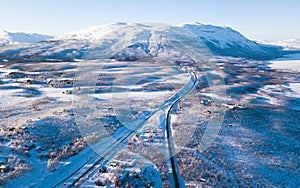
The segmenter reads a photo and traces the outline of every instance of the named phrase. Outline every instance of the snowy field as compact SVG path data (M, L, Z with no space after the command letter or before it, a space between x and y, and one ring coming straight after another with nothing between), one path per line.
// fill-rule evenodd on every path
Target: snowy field
M168 97L189 80L189 75L173 67L155 63L139 65L124 61L111 61L92 73L97 76L90 88L81 88L81 91L89 91L89 97L84 100L92 110L81 114L79 109L74 108L77 104L81 104L77 94L79 88L74 82L78 81L78 66L80 62L28 62L24 63L8 62L0 62L0 87L1 97L0 101L1 149L0 159L1 167L0 185L7 187L21 187L59 183L62 177L67 177L81 167L87 168L92 163L84 164L97 155L87 144L94 145L94 149L100 144L105 145L106 134L117 137L122 134L122 125L128 123L119 115L123 112L128 120L137 119L156 110ZM198 87L183 100L179 102L178 107L172 116L173 131L179 168L186 185L191 187L204 186L255 187L259 186L274 187L294 187L300 185L299 176L299 150L300 144L299 132L300 128L299 121L300 100L299 95L299 60L294 56L269 62L248 60L241 58L217 57L217 63L226 84L226 96L219 100L211 94L211 89L202 75L198 75L200 80ZM107 163L107 169L100 170L101 166L89 178L77 180L76 185L84 187L108 184L112 186L125 174L133 184L147 186L147 185L168 186L167 170L161 158L160 150L163 132L160 127L159 117L149 118L148 125L136 135L128 139L128 145ZM210 119L216 118L219 113L225 113L224 121L213 143L205 150L198 149ZM84 124L79 125L78 118L84 118L88 125L100 126L94 130ZM100 132L104 128L106 132Z
M128 113L125 118L132 118L149 113L159 105L178 88L182 86L189 78L188 74L170 66L166 67L148 62L137 64L117 61L107 62L103 65L96 61L93 66L102 68L94 74L97 81L90 86L91 90L89 94L89 109L93 109L93 112L86 111L84 115L88 116L88 122L96 122L101 128L91 134L85 132L90 131L75 121L82 115L76 108L78 96L72 92L77 89L74 84L78 79L79 64L84 66L84 62L54 62L16 63L2 62L0 66L0 93L1 113L0 117L1 133L1 169L0 185L11 187L32 185L49 176L58 168L69 170L79 168L83 165L79 157L73 157L84 150L79 156L92 156L96 154L91 150L86 150L87 144L93 144L106 134L112 134L118 130L123 122L115 116L127 109ZM128 107L132 107L129 112ZM106 133L100 131L104 129Z
M300 72L300 54L294 54L290 55L286 55L285 57L277 59L278 60L271 61L271 68L285 70ZM299 79L299 83L288 83L288 85L292 90L293 91L292 95L293 95L300 98L300 77Z

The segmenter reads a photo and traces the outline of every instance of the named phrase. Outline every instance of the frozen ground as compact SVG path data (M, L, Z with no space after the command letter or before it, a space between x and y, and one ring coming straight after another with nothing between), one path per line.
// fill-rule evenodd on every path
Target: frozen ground
M159 105L189 78L187 74L169 66L154 64L146 62L139 65L132 62L122 62L110 61L102 65L98 62L94 62L96 66L103 68L95 73L96 82L91 85L92 90L89 94L89 109L95 110L96 115L87 111L83 114L88 116L87 123L96 122L102 128L90 135L89 128L77 123L75 118L80 118L80 114L75 110L77 97L72 95L74 88L73 82L76 78L78 62L51 62L19 63L2 62L0 66L0 99L1 107L0 111L1 141L1 169L0 186L6 185L10 187L32 185L49 176L58 168L66 166L69 170L79 168L82 162L79 158L71 158L81 152L81 156L96 155L92 152L82 153L88 143L93 144L106 134L113 134L123 123L120 115L124 108L132 107L125 118L135 118L144 113L148 113ZM72 106L72 99L75 100ZM129 79L124 82L124 78Z
M299 59L292 57L269 62L254 61L238 58L218 57L218 66L222 71L227 90L226 99L218 100L211 95L211 89L201 75L198 88L180 103L176 112L172 116L173 128L178 161L182 176L189 187L295 187L300 186L299 163L300 134L299 113L300 108L299 87ZM97 143L102 136L98 129L93 132L89 129L83 135L80 131L84 127L78 127L75 117L80 116L72 104L74 90L73 80L76 75L78 62L35 62L19 63L2 61L0 65L0 124L1 130L0 161L1 165L0 185L8 187L23 187L37 183L43 184L43 180L51 181L63 172L68 173L82 165L83 161L95 155L91 149L86 149L87 143ZM89 124L97 122L111 135L118 132L125 120L115 115L122 112L130 112L127 118L135 119L155 109L189 78L186 74L160 64L149 64L141 66L127 62L111 61L97 73L96 86L89 95L89 108L94 109L97 113L88 114L86 119ZM168 187L166 172L157 149L161 144L162 131L159 127L159 122L152 121L146 129L140 131L140 139L134 137L127 147L110 162L108 171L104 173L97 173L75 185L90 186L101 185L104 180L111 184L116 181L115 173L130 171L129 180L145 185L161 185ZM203 152L198 148L208 123L220 111L226 112L223 124L213 144ZM133 161L142 166L152 165L150 170L141 175L143 170L134 165L127 168L124 161L133 165ZM123 111L127 107L133 107L128 111ZM190 103L197 98L198 102ZM119 161L116 166L113 161ZM126 78L130 81L122 82Z
M271 65L270 66L275 69L287 70L295 72L300 72L300 54L292 54L290 55L286 55L285 57L277 59L278 60L271 61ZM299 98L300 96L300 77L299 79L299 83L287 83L287 86L292 89L292 91L291 95L292 95Z

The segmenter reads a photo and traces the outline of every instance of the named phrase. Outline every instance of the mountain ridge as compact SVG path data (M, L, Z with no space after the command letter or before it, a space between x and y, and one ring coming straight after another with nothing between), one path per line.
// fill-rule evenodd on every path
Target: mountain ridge
M42 41L48 39L53 38L53 36L41 34L35 33L17 32L0 31L0 46L5 45L20 44L33 43Z
M7 59L12 59L21 58L29 60L38 61L50 59L69 60L80 59L84 57L84 54L105 38L115 31L117 32L123 28L131 27L136 31L140 31L136 34L144 33L144 34L148 32L148 24L137 24L139 23L130 24L122 22L117 22L108 24L95 26L63 35L43 40L36 43L33 43L24 48L5 51L0 50L0 57L3 57ZM199 22L194 22L192 23L188 23L180 24L176 26L172 26L172 28L184 29L196 36L199 39L204 42L214 55L229 56L263 60L276 58L281 56L281 47L262 44L256 42L248 39L238 32L229 27L225 27L209 25L206 25ZM143 42L133 46L140 46L141 49L147 49L147 44ZM120 36L112 40L122 40ZM134 38L136 36L129 36Z
M285 50L300 50L300 39L292 38L288 39L287 39L276 41L257 41L260 43L270 45L282 46Z

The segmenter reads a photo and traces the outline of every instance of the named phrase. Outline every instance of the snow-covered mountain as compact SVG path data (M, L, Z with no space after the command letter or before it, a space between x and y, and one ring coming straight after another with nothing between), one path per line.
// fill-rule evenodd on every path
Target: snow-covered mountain
M281 46L286 50L300 50L300 39L284 39L286 40L274 41L258 41L265 44L274 45Z
M54 40L88 40L93 41L102 39L103 37L111 32L115 31L119 29L124 26L126 26L129 24L121 22L117 22L115 23L114 23L102 25L91 27L78 31L73 32L65 34L66 35L59 36L53 39Z
M183 27L196 35L203 40L210 43L223 49L230 48L230 46L232 46L236 45L236 42L239 42L239 45L244 48L252 48L257 49L258 47L257 43L246 38L241 34L238 32L228 27L223 27L210 25L206 25L198 22L193 22L191 23L186 23L178 25L179 26Z
M191 23L187 23L178 25L184 28L193 33L205 42L208 47L216 54L221 55L239 57L243 57L257 59L266 59L276 57L278 52L278 48L271 46L262 45L246 38L240 33L234 30L229 27L224 27L209 25L202 24L198 22Z
M3 45L19 44L30 43L40 42L40 41L52 38L52 36L38 34L34 33L31 33L15 32L16 33L4 31L0 31L0 46Z
M126 50L114 55L120 59L135 59L141 57L151 56L156 53L155 55L164 54L166 55L168 52L164 50L160 43L153 44L153 33L150 32L153 25L142 24L112 23L110 24L102 25L89 28L79 31L70 33L50 39L28 45L28 46L17 49L6 50L10 48L8 46L4 50L0 48L0 56L9 59L23 58L25 60L37 61L58 60L71 60L83 58L95 48L108 48L107 44L111 44L111 47L116 47L115 44L120 43L125 39L132 42L129 46L123 46ZM171 39L187 37L187 33L191 33L208 47L213 54L220 55L249 58L254 59L270 59L280 56L280 47L260 44L246 38L238 32L228 27L222 27L202 24L195 22L173 26L166 27L163 31L159 31L161 35ZM157 48L155 52L151 48Z

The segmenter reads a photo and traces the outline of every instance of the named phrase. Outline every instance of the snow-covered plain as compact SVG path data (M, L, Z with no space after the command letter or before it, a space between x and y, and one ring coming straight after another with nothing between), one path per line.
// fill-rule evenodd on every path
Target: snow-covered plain
M0 186L10 187L51 186L69 184L85 187L91 187L103 185L116 186L125 176L127 185L154 186L169 186L168 174L171 170L164 163L164 153L162 142L164 131L161 126L165 118L158 113L146 120L145 127L124 141L120 151L116 150L116 156L107 157L107 161L95 165L91 159L97 159L97 154L102 154L137 122L144 121L147 116L160 108L162 104L179 88L189 80L189 75L186 70L198 70L197 74L199 82L196 88L175 105L171 120L178 165L182 176L187 186L198 187L210 186L215 187L296 187L300 184L299 171L300 167L299 158L299 117L300 103L297 91L300 75L298 67L299 59L290 56L271 62L236 57L220 56L213 57L206 48L204 52L211 55L196 65L189 56L177 52L169 46L163 46L153 33L148 31L149 26L134 24L129 27L134 29L133 33L124 32L125 23L114 23L69 34L31 45L23 45L21 49L16 46L3 46L0 50L3 55L0 61L0 142ZM181 26L189 28L199 39L203 36L211 47L238 49L253 48L252 58L257 52L265 54L265 49L255 42L246 39L232 29L192 23ZM115 48L118 44L125 49L108 60L95 60L97 50L91 49L96 45ZM203 150L203 139L207 130L214 133L213 142ZM129 46L109 41L115 38L133 41L134 45ZM77 174L91 167L95 168L91 173L76 180ZM222 121L222 127L209 127L211 121ZM219 96L211 90L220 91L226 87L226 95ZM105 35L109 29L119 31ZM179 32L162 32L174 36ZM103 36L110 40L106 43L101 40ZM88 59L75 62L77 57ZM137 43L144 36L147 40ZM183 31L179 28L175 27L175 31ZM214 64L214 69L208 66ZM114 51L107 51L107 55ZM219 114L225 115L223 119Z
M3 164L15 169L7 171L1 178L1 186L14 179L7 186L20 186L33 185L44 179L48 180L58 175L51 176L53 170L60 167L61 171L75 165L74 169L79 168L81 164L71 157L86 148L86 143L93 144L104 132L96 134L94 138L86 132L84 125L79 125L74 118L80 116L74 108L77 103L72 106L71 102L76 96L71 95L74 90L72 83L77 71L76 67L82 62L55 62L26 63L4 63L0 67L1 87L1 135L4 139L1 144L3 154L8 161L14 158L23 162L14 164L4 162ZM83 115L88 115L88 121L98 121L108 134L113 134L121 125L115 115L124 108L132 108L126 117L134 116L138 117L144 111L148 112L156 108L181 85L188 80L189 76L185 73L171 66L158 66L149 62L141 63L111 61L104 64L103 69L98 71L96 76L100 75L99 79L91 93L90 110L93 106L100 116L86 113ZM133 86L121 80L126 77L128 79L135 78ZM21 177L17 179L12 177L16 170ZM31 149L25 149L30 142ZM96 67L101 65L96 60ZM142 70L149 70L143 74ZM10 131L6 131L12 127L15 127ZM85 155L92 155L91 151ZM112 86L117 88L111 91ZM113 107L114 111L108 110ZM83 140L86 135L88 139ZM68 164L73 161L72 165Z
M279 69L283 70L296 72L300 72L300 53L298 54L294 54L288 55L282 58L277 59L269 62L271 62L270 68L271 67L275 69ZM299 79L299 83L287 83L287 86L293 91L289 94L292 95L292 96L300 98L300 76Z
M272 68L279 69L287 70L300 72L300 53L298 54L293 54L287 55L281 58L280 58L270 61L271 63L271 65L270 65Z
M291 85L298 81L299 73L276 69L270 69L265 62L247 60L236 58L218 57L217 62L227 85L227 99L223 105L213 99L205 81L199 82L199 88L183 101L174 121L174 131L175 143L178 147L177 155L181 174L187 184L198 186L204 185L217 186L221 185L256 186L262 185L279 187L280 185L291 186L299 184L298 176L293 169L299 167L297 147L299 146L297 130L299 131L296 98L288 94ZM14 176L13 180L6 179L3 172L1 176L1 183L7 186L43 184L43 180L50 182L59 182L60 178L56 173L66 172L65 175L83 165L80 161L80 156L84 156L86 160L93 154L92 150L83 150L86 146L78 127L74 126L74 110L71 105L72 96L66 90L73 91L73 87L69 82L76 71L75 66L79 62L67 62L13 63L2 62L1 67L1 92L11 92L1 95L8 100L3 101L5 107L1 108L1 118L2 154L9 162L4 162L14 168L8 172L14 174L18 172L19 179ZM92 122L99 118L109 133L113 134L118 129L118 121L114 118L113 105L121 107L132 106L131 115L138 117L139 111L148 111L166 99L172 92L174 87L180 87L189 78L183 74L174 74L173 70L162 66L161 72L155 70L159 69L158 64L139 67L131 63L132 67L124 68L124 62L112 61L101 71L98 88L91 95L91 107L100 113L88 115L87 121ZM157 152L154 157L148 151L149 144L153 144L151 151L158 151L160 132L154 120L149 128L158 130L151 138L141 130L141 137L145 140L137 141L137 145L131 145L128 149L150 159L146 164L157 164L155 168L160 170L162 183L167 185L167 181L164 168L158 160ZM197 150L198 145L209 120L221 109L225 109L226 114L223 125L214 143L205 151ZM123 100L119 92L112 95L107 88L114 75L121 73L129 77L128 72L139 72L149 66L154 71L140 74L141 81L132 81L132 86L120 83L120 89L125 92L132 88L133 93L123 94L127 101ZM91 186L96 182L100 182L101 178L111 178L109 174L94 174L94 178L80 182L85 186ZM34 88L41 93L37 95L14 95L21 90L26 93L28 87ZM189 103L190 99L199 99L199 103ZM91 137L89 143L95 142L96 137ZM284 180L278 181L283 174ZM145 92L152 97L145 97ZM187 135L183 141L182 134ZM117 108L115 112L122 112ZM284 84L291 83L290 87ZM11 127L18 128L14 131ZM121 150L126 153L131 152ZM165 85L166 80L169 84Z

